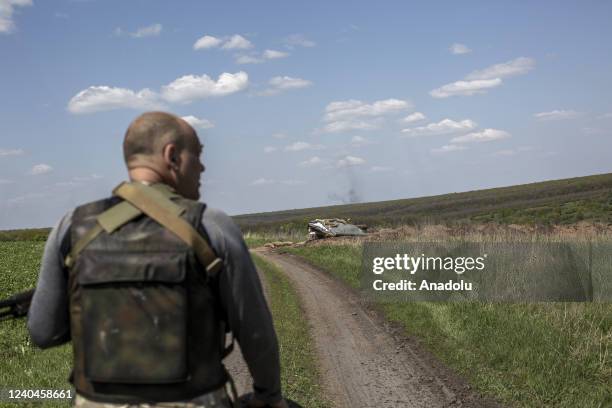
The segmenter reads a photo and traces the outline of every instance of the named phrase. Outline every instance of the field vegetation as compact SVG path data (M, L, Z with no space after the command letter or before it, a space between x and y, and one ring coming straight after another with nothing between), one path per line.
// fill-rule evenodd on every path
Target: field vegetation
M307 222L315 218L349 218L355 223L378 227L392 227L427 223L458 225L476 223L519 224L534 225L568 225L583 221L591 223L612 224L612 173L598 175L542 182L506 187L407 199L331 206L242 215L233 217L244 232L252 232L282 234L290 234L294 231L301 231L305 236Z
M472 301L456 303L410 302L387 302L379 300L371 306L382 312L387 319L403 327L406 335L416 339L448 365L463 375L480 391L513 406L530 407L554 406L559 407L603 407L612 405L612 303L497 303ZM312 242L302 246L278 249L297 255L341 280L354 289L359 290L363 240L339 238ZM612 240L610 235L560 233L552 235L520 234L500 227L497 231L465 231L430 225L419 228L396 229L367 238L377 240L416 241L435 242L461 239L494 241L517 240L563 241L583 239Z
M313 341L310 335L308 323L301 308L297 294L290 284L288 279L278 268L256 255L253 258L258 269L264 273L265 281L269 291L270 305L278 338L281 357L281 376L283 393L287 397L299 403L301 406L315 408L330 407L329 403L324 397L320 385L320 381Z

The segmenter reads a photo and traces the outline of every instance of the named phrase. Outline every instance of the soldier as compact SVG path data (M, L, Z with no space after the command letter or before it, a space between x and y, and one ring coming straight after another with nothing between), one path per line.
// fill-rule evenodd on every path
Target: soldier
M130 180L114 189L111 197L80 206L66 214L52 230L46 243L38 283L28 315L28 327L33 343L44 349L72 341L74 359L71 380L76 390L75 405L84 407L139 406L231 407L232 403L227 388L235 388L221 361L232 349L225 349L226 333L230 331L238 342L253 378L254 392L248 407L288 407L281 394L278 343L259 279L240 231L228 216L199 202L200 175L205 169L199 158L203 148L193 128L179 117L164 112L147 112L135 119L125 133L123 150Z

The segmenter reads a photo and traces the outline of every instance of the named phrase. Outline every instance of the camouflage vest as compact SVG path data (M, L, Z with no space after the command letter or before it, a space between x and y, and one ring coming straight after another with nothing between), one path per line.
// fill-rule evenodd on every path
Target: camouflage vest
M69 303L74 362L71 379L78 393L94 400L123 403L178 401L192 398L223 386L228 378L221 361L224 354L225 333L222 313L216 291L216 279L208 275L192 246L142 212L133 211L129 221L111 226L110 233L100 227L115 215L111 209L123 202L123 209L128 203L116 196L77 207L73 213L71 233L72 244L89 240L73 259L69 259ZM165 184L155 184L154 188L183 210L180 217L186 221L208 241L205 230L201 227L201 218L205 205L179 196ZM92 238L91 230L98 233Z

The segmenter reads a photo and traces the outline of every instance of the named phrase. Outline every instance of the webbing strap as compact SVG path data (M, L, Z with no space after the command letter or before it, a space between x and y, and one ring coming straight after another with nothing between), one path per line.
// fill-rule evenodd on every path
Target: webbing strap
M222 261L216 255L204 239L187 221L180 217L180 213L185 210L170 200L162 193L155 189L140 183L128 183L124 182L114 189L113 193L118 196L129 202L144 213L172 232L193 248L199 260L206 270L209 275L214 275L222 266Z
M126 201L123 201L118 204L105 211L97 216L97 223L109 234L111 233L121 226L142 214L142 211L135 207L130 203Z

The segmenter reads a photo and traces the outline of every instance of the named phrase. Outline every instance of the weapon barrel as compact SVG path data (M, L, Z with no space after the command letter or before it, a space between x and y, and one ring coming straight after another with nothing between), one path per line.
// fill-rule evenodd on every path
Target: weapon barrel
M16 294L5 300L0 300L0 309L5 308L10 308L10 312L4 312L0 313L0 316L5 316L11 314L15 316L22 316L26 314L32 299L34 293L34 289L30 289L30 290Z

